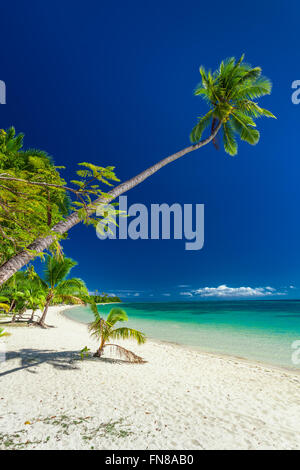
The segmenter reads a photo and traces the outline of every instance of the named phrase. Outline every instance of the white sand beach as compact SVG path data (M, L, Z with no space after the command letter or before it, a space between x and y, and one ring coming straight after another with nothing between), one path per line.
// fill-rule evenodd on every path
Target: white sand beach
M31 327L10 328L12 335L5 339L6 360L0 363L0 449L226 449L300 449L300 375L295 372L282 370L233 358L201 353L171 344L162 344L149 341L144 346L138 346L130 341L120 343L143 357L148 362L144 364L130 364L105 357L101 359L80 359L79 350L87 346L94 352L96 344L89 336L85 325L73 322L62 315L63 307L50 307L47 323L55 327L47 330Z

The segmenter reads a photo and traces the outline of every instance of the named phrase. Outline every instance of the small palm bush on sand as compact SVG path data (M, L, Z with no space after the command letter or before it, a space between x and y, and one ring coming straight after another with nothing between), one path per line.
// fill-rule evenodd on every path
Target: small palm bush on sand
M4 337L5 336L10 336L10 333L4 331L4 329L0 328L0 338Z
M0 297L0 314L4 312L3 311L7 313L9 310L9 306L7 302L9 302L9 299L5 297L1 296Z
M125 311L119 308L112 308L106 320L101 317L97 309L92 308L95 318L93 322L89 324L89 329L91 336L96 338L100 343L99 347L93 357L101 357L105 347L111 347L117 355L121 358L125 359L130 362L137 363L142 363L144 360L132 352L116 344L108 343L109 340L126 339L135 339L139 345L145 343L146 339L144 334L134 329L124 327L114 328L117 322L129 321Z

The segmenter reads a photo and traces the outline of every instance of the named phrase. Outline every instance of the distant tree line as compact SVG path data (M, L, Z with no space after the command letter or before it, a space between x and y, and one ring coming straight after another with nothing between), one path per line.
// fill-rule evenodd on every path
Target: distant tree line
M115 303L121 302L121 299L119 297L115 296L110 296L104 293L100 294L102 295L97 294L89 296L96 302L94 303L108 303L117 302Z

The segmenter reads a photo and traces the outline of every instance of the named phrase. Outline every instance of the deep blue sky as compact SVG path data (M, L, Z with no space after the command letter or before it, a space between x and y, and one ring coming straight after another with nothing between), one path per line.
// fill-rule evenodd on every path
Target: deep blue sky
M1 77L7 85L7 104L0 107L1 127L12 125L26 134L24 146L41 148L53 155L57 164L67 166L66 179L74 175L77 162L90 161L102 165L114 165L118 176L124 181L165 156L189 145L189 134L198 116L206 111L205 104L192 93L199 79L199 64L216 69L221 59L245 52L247 61L260 66L273 83L273 94L260 102L278 116L278 120L260 120L261 140L256 147L241 143L238 156L234 158L210 146L193 153L165 168L128 194L129 203L205 203L205 247L200 251L185 251L183 241L99 241L93 229L80 226L73 229L64 245L65 253L78 261L79 265L73 272L85 279L90 289L118 293L140 293L140 297L159 300L180 298L179 292L218 285L259 287L270 286L293 297L299 297L299 289L286 289L290 284L300 288L299 147L300 107L291 103L291 82L300 78L299 18L300 8L298 1L253 1L245 8L242 2L161 1L141 2L57 1L24 0L1 3Z

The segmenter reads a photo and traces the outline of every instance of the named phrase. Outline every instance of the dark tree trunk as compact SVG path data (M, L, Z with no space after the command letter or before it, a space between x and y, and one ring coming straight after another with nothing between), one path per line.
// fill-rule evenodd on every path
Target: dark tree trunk
M93 357L101 357L103 354L103 348L102 350L98 349L94 354Z
M10 305L9 312L7 313L11 313L13 310L16 302L14 301L16 300L12 300L11 304Z
M29 323L33 323L34 319L34 315L36 310L32 309L32 313L30 319L29 318Z
M47 194L48 198L47 215L47 224L50 228L52 221L52 209L51 207L50 192L48 188Z
M40 326L45 328L45 320L47 315L48 309L50 305L52 299L52 295L50 293L47 297L47 298L43 313L40 319L37 323Z
M102 356L104 351L105 341L102 336L100 343L100 345L97 351L95 352L94 357L100 357Z

